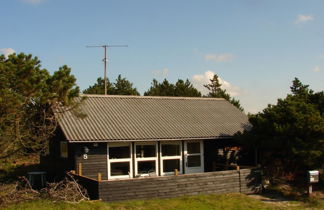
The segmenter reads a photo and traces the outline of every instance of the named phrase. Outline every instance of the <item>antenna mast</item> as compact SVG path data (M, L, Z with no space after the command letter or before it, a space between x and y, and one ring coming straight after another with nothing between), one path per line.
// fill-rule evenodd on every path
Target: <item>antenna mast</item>
M128 45L90 45L85 47L88 47L86 48L99 47L103 47L104 49L104 60L103 58L104 64L104 95L107 95L107 64L108 60L107 55L107 48L112 47L128 47Z

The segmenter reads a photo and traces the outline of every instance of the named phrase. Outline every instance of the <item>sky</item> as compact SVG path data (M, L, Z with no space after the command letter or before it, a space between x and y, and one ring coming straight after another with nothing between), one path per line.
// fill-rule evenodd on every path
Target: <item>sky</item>
M42 61L42 66L52 73L65 64L72 68L72 73L77 79L77 83L82 90L94 84L98 77L103 77L103 48L86 48L87 45L128 45L128 47L108 47L108 78L113 82L119 74L131 81L142 95L150 86L154 77L160 82L165 78L173 83L180 79L189 79L197 89L206 95L207 89L203 87L215 73L220 77L224 88L234 97L239 99L246 112L255 113L263 110L269 104L275 104L278 98L283 98L289 93L292 80L296 77L316 91L323 91L324 84L324 0L160 0L1 0L0 11L2 19L0 23L0 53L5 54L24 52L36 56Z

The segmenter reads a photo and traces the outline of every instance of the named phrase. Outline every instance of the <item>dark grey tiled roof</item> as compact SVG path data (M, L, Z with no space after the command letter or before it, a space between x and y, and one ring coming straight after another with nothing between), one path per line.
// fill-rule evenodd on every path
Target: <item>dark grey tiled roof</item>
M84 95L87 97L80 107L87 117L83 118L78 118L69 111L59 114L59 124L68 140L72 142L118 141L165 140L188 139L207 139L231 136L238 131L241 131L249 126L248 119L246 115L224 99L206 98L163 97L129 96L113 96L91 95Z

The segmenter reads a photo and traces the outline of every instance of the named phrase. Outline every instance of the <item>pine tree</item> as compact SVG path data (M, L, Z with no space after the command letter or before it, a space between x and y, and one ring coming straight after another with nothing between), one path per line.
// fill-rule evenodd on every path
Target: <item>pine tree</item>
M222 85L219 80L219 77L215 74L213 78L211 80L210 78L210 83L203 86L205 87L209 90L209 94L208 92L207 97L220 98L224 98L235 106L242 111L244 111L243 107L240 104L239 100L236 99L231 97L226 91L226 90L221 88Z
M133 83L132 83L128 80L126 78L122 78L120 74L117 78L115 83L111 84L107 78L107 94L110 95L140 95L136 88L133 87ZM84 94L104 94L104 78L103 80L100 76L97 80L97 83L96 83L83 91Z
M76 106L74 99L79 93L79 89L76 85L76 78L71 74L71 70L68 66L63 66L51 76L46 69L42 69L40 60L36 57L21 53L17 55L13 54L8 57L0 56L0 149L1 151L0 158L4 158L18 153L31 152L40 152L46 149L48 139L54 132L57 124L54 115L54 111L57 107L62 105L69 106Z
M143 94L146 96L164 96L193 97L201 97L201 93L195 88L193 86L189 80L187 79L185 82L179 78L175 85L171 83L168 80L164 79L163 82L159 83L156 79L153 79L151 87Z

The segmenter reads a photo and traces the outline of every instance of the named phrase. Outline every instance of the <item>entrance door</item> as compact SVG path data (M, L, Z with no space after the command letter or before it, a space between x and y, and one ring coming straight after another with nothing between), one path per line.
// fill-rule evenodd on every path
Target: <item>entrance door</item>
M186 174L195 173L199 173L204 172L204 168L203 151L203 141L186 141L184 145L185 166L185 172Z

